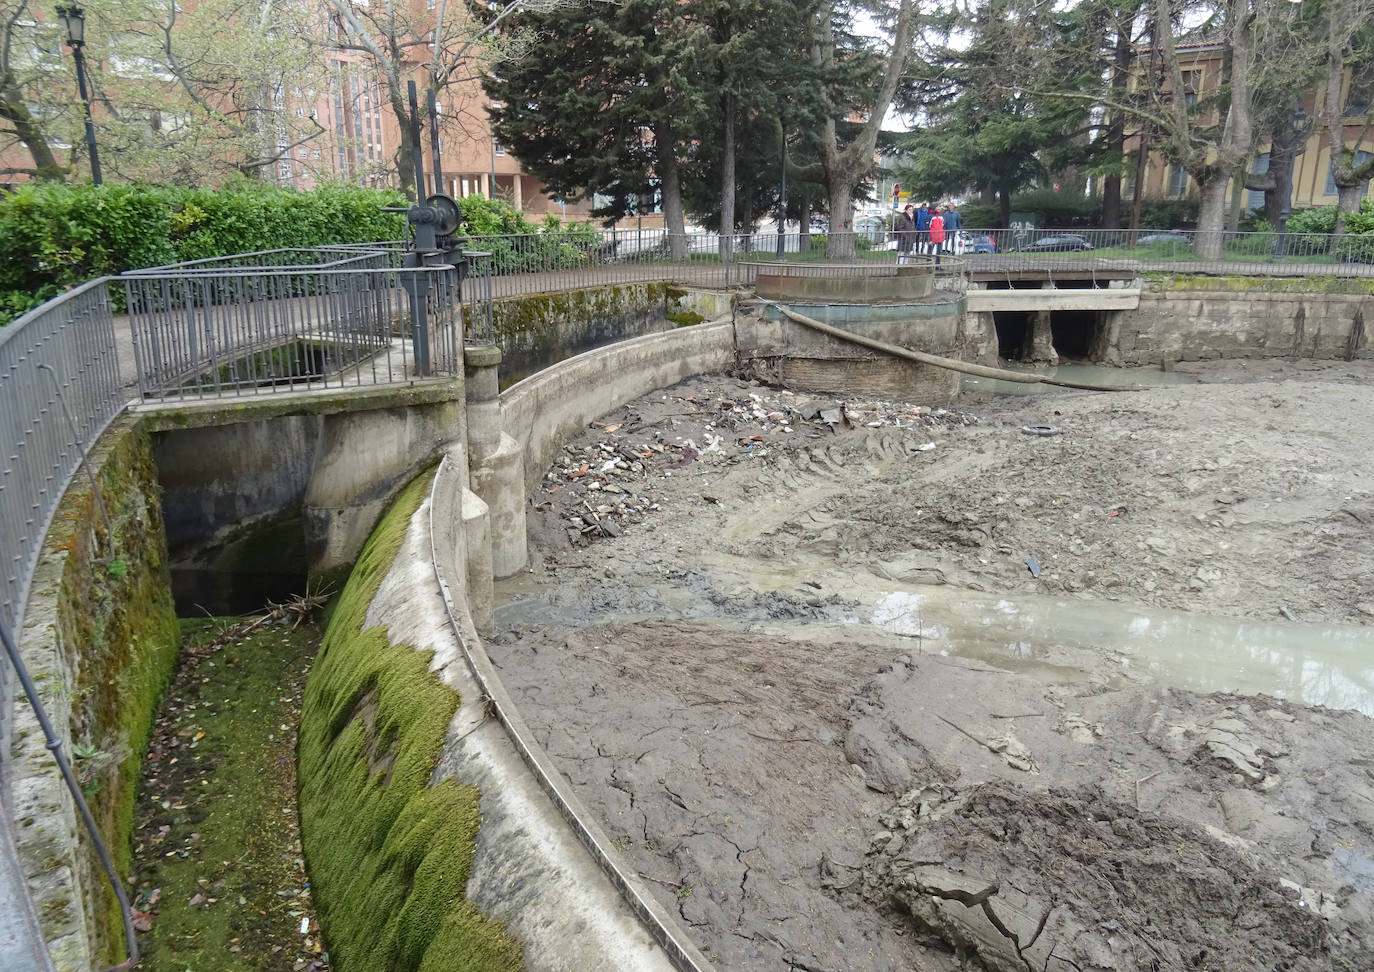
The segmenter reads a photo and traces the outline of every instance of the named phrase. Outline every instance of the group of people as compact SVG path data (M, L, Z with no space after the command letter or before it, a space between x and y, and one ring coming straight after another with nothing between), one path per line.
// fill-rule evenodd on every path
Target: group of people
M930 206L924 201L917 207L907 204L897 221L894 230L900 260L905 260L913 251L923 254L935 254L938 260L940 254L951 252L954 235L961 227L961 219L956 206L952 203L941 206Z

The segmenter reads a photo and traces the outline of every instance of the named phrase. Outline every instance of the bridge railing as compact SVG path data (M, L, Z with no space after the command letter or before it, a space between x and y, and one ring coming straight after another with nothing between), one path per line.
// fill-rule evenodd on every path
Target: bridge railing
M656 280L713 288L749 284L746 267L761 260L874 265L893 264L902 258L894 234L880 229L841 233L762 233L733 235L728 259L721 260L719 233L673 234L661 229L553 234L527 234L473 238L472 243L490 252L495 298L552 290ZM913 241L912 254L957 256L967 260L969 271L1054 270L1058 268L1296 276L1374 276L1374 237L1300 233L1220 233L1201 241L1195 231L1123 230L993 230L960 228L938 246L922 233ZM836 262L827 253L847 254Z
M356 254L322 267L204 265L132 272L121 276L141 393L144 397L244 395L276 390L385 384L431 374L457 374L461 368L461 309L457 301L458 274L451 266L393 269L387 253Z

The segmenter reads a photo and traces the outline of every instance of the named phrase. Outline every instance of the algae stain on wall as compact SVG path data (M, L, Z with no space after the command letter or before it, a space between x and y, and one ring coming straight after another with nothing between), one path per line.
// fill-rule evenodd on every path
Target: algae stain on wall
M382 627L364 628L367 609L400 549L409 521L426 496L432 471L411 482L390 506L361 553L332 614L305 692L298 752L302 833L308 870L333 964L341 972L492 972L523 967L521 947L464 897L479 821L477 788L448 779L429 785L450 721L459 704L458 695L429 671L430 653L408 645L392 645Z
M625 339L701 320L683 320L681 305L686 292L667 283L636 283L571 290L502 300L494 303L494 322L498 346L502 349L501 380L502 387L576 354Z
M136 793L153 720L174 670L181 636L170 593L164 530L150 436L127 420L108 429L90 458L114 536L110 534L88 479L80 476L65 493L46 538L45 552L37 568L23 635L25 655L56 724L69 727L74 765L93 816L120 875L130 873L132 828ZM84 907L91 920L88 947L96 966L110 965L124 958L122 914L84 830L52 836L45 851L53 866L79 846L72 865L76 884L68 895L39 902L45 937L67 938L82 924L75 910ZM43 749L41 734L30 732L16 742L15 764L38 777L33 781L54 793L54 802L67 800L52 759L26 760L23 755ZM55 949L59 968L83 949L69 939Z

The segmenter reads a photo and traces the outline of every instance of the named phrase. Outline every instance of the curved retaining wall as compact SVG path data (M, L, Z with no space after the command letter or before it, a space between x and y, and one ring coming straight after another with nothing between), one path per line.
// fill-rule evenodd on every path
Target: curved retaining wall
M696 374L724 371L735 364L733 319L725 317L715 321L641 337L573 357L513 385L500 395L503 429L523 448L526 494L536 486L560 445L592 420L633 399Z

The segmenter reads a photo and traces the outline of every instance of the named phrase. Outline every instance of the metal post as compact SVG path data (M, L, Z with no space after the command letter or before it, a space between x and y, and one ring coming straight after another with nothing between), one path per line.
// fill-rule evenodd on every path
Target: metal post
M86 140L89 154L93 185L101 185L103 181L98 156L85 72L84 55L84 9L75 4L59 4L56 9L56 13L63 23L67 34L67 42L72 48L77 77L79 94L83 104Z
M783 259L785 251L785 230L787 206L786 159L787 152L785 138L782 142L781 157L781 177L780 200L778 220L778 237L776 251L776 258Z
M430 134L432 165L435 193L441 193L445 192L444 180L441 159L439 125L439 117L436 93L432 88L429 92L429 102L428 106L430 121Z

